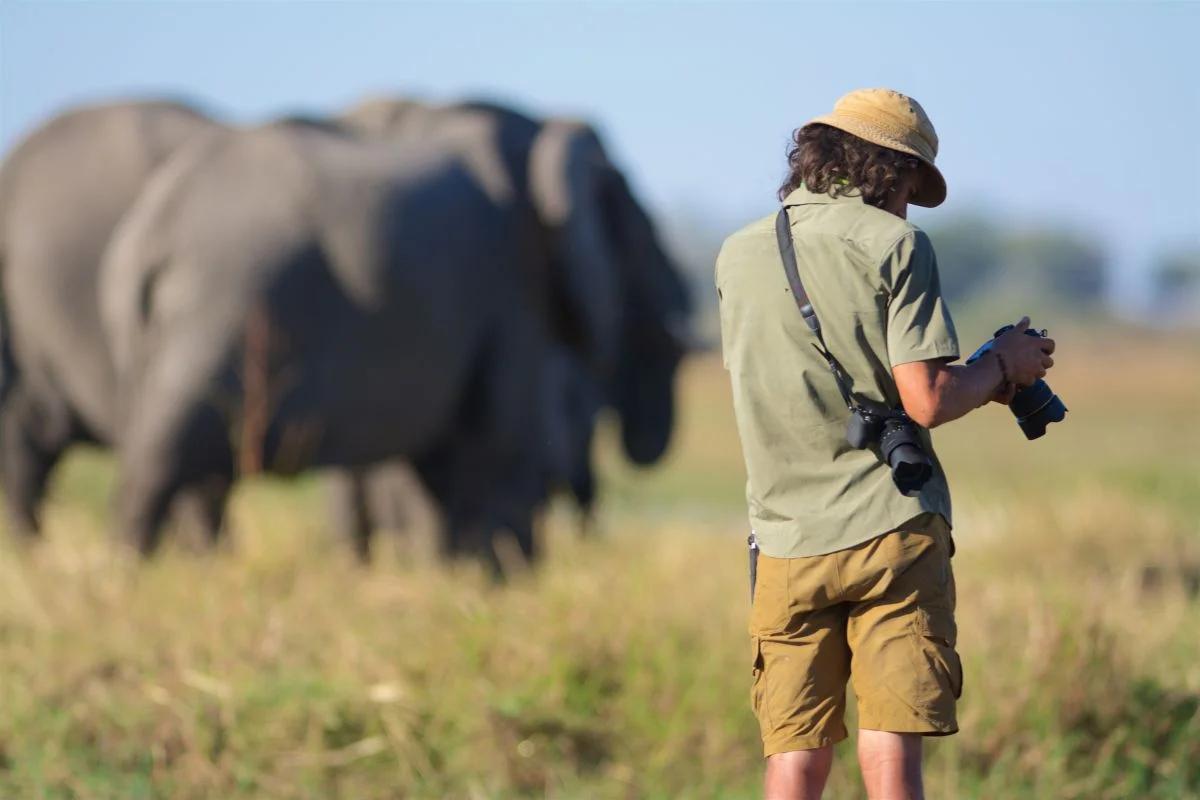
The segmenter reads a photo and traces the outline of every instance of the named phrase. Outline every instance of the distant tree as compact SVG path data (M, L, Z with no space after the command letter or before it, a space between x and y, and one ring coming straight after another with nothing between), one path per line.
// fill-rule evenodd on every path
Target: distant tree
M991 281L1001 265L1004 255L1001 235L993 225L980 216L964 216L939 222L925 227L936 252L941 289L949 302L958 303L971 299Z
M1019 282L1033 292L1044 293L1047 299L1068 308L1083 311L1095 310L1105 304L1109 282L1107 253L1100 244L1066 231L1051 229L1041 229L1015 234L1006 238L1003 245L1005 277Z
M1154 270L1153 278L1155 290L1160 296L1168 297L1191 291L1200 287L1200 250L1193 252L1178 252L1164 256Z
M1153 300L1156 311L1163 314L1190 313L1195 314L1200 313L1200 249L1187 251L1179 250L1161 256L1151 275Z

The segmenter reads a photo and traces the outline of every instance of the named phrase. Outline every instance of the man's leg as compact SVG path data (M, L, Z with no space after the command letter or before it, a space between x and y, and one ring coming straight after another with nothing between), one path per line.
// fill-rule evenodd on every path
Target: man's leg
M858 752L861 772L871 800L916 800L922 797L922 739L926 736L944 736L958 732L956 705L962 690L962 667L956 650L957 630L954 614L956 600L948 528L926 520L926 524L886 535L846 554L842 574L853 577L863 593L849 613L848 634L852 655L852 679L858 699L860 734Z
M924 800L922 769L922 750L923 736L919 734L901 734L865 729L859 729L857 753L862 777L870 800Z
M778 753L768 758L764 786L764 800L820 800L832 767L834 751L832 744L817 749L793 751Z
M754 678L752 690L753 707L761 729L766 765L764 792L767 800L818 800L831 771L834 745L848 736L844 722L846 688L850 672L850 652L846 637L848 608L836 602L838 588L835 560L830 556L784 559L759 554L750 626Z

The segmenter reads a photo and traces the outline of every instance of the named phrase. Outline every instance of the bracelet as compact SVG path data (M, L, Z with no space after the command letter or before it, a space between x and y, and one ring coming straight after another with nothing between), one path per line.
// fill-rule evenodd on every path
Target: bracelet
M1010 382L1010 380L1006 363L1002 355L998 352L993 351L1001 371L1002 379L1000 384L1000 388L1006 388Z

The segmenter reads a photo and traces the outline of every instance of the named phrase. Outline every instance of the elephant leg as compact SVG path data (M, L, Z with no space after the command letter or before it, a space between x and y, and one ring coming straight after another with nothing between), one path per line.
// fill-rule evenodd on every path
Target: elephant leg
M481 561L492 583L504 583L515 573L525 572L538 558L536 519L544 497L540 454L535 451L527 454L524 460L520 457L492 461L490 467L485 467L481 455L472 460L476 470L465 478L463 488L472 492L476 499L471 517L458 522L459 552Z
M159 471L140 467L120 479L118 490L118 518L123 537L142 558L149 558L156 552L162 536L162 529L176 493L180 487L167 470Z
M505 514L501 524L501 529L512 535L518 547L520 554L526 565L533 563L539 554L536 547L535 528L535 509L522 507ZM496 551L494 542L491 551Z
M376 541L384 533L393 538L398 548L397 555L406 560L421 561L431 555L430 548L438 539L439 512L412 470L411 464L406 460L395 458L371 466L366 476L366 489L368 514Z
M505 446L505 442L493 438L473 441L459 451L462 467L457 473L459 500L465 511L458 524L456 545L459 551L482 559L494 579L502 579L509 567L521 568L516 564L505 564L499 546L501 537L511 536L517 546L516 554L509 549L505 553L510 559L515 556L527 566L535 561L537 554L534 532L534 517L545 496L542 453L532 438L518 448Z
M506 564L498 546L498 534L508 532L516 542L519 558L528 564L536 559L534 519L542 484L540 453L531 452L524 463L518 460L498 460L479 442L467 442L459 440L416 462L418 473L441 508L444 526L440 554L445 561L473 560L482 564L490 579L502 582L506 576Z
M500 525L513 535L523 557L528 564L535 562L539 556L535 534L535 521L543 496L536 452L530 452L522 458L520 454L514 454L504 481L495 487L500 494L494 501L501 509Z
M598 528L594 506L590 504L585 505L580 504L577 514L577 524L580 537L584 539L594 538L597 534Z
M120 472L117 489L117 521L121 536L144 558L153 557L160 543L166 518L178 494L186 488L214 474L233 476L233 457L226 427L218 411L210 406L195 407L185 402L165 403L154 398L143 414L134 417L138 423L128 431L120 453ZM208 489L202 517L208 516L205 528L219 532L224 493L215 481L214 488Z
M373 530L368 508L366 478L363 469L336 469L330 470L325 480L326 499L331 525L336 537L349 543L358 562L364 566L372 561L371 544Z
M474 448L469 461L475 474L470 475L468 484L477 495L488 562L497 574L532 567L538 556L534 532L534 516L547 495L546 474L546 451L543 436L547 406L542 389L545 360L540 331L525 320L510 320L492 340L493 347L485 363L481 383L483 402L477 409L478 423L470 440ZM517 553L500 541L509 537L515 540Z
M498 324L477 356L476 368L466 386L452 432L433 450L414 461L415 468L442 509L445 526L443 554L452 558L465 556L482 561L493 577L503 577L504 566L497 544L497 534L507 529L516 539L520 557L529 563L534 559L533 515L545 491L546 450L544 443L542 376L541 331L532 320L519 315Z
M484 496L487 488L479 478L480 459L477 449L473 447L460 435L441 445L414 461L412 465L442 514L442 531L438 541L438 555L445 563L461 559L482 557L486 561L491 548L484 546L485 540L490 543L486 528Z
M13 396L5 407L0 422L0 479L3 483L10 532L19 543L28 544L42 539L40 512L51 472L70 443L69 426L65 424L46 425L45 415L34 415L30 400L21 396Z
M387 530L394 532L405 532L419 521L415 517L413 508L421 499L407 472L407 465L402 462L387 461L374 465L365 473L366 495L369 516L376 531Z
M580 535L586 539L595 533L595 514L596 482L590 459L590 454L584 454L584 458L580 461L572 475L570 482L571 494L576 504L578 524Z
M23 438L16 441L8 440L7 435L3 455L3 483L10 530L18 541L28 543L41 539L40 508L44 499L49 477L62 452L51 452L35 445Z
M225 512L232 487L232 475L216 473L182 487L177 495L171 508L171 515L184 540L191 545L190 549L197 551L214 550L223 542L228 542L230 538Z

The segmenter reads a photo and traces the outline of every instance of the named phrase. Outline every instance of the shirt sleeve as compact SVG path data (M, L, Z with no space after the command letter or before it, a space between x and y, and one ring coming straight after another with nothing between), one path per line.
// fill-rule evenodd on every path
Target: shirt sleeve
M722 277L722 259L724 252L723 244L715 259L713 272L714 282L714 288L717 300L718 319L720 331L720 345L723 366L727 371L729 368L729 354L726 344L728 337L726 329L727 325L725 310L723 303Z
M891 366L918 361L938 359L956 359L960 356L957 332L941 292L935 252L927 233L915 228L898 240L886 257L881 271L888 285L889 292L887 316L887 348Z

